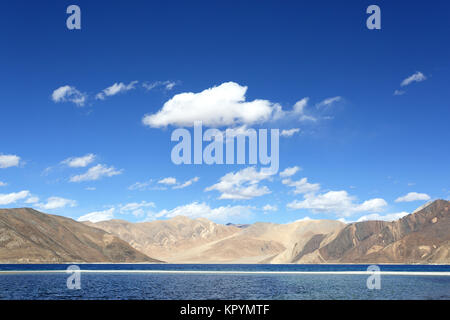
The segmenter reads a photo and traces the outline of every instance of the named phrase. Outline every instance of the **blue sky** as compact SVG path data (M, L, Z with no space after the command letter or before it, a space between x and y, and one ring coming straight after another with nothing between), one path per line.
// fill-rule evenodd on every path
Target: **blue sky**
M163 219L179 214L195 217L203 216L218 222L250 223L257 221L284 223L304 218L357 220L373 218L394 219L435 198L450 198L449 100L450 45L447 40L450 28L448 1L415 2L369 1L265 1L131 1L118 3L111 1L14 1L0 11L1 116L0 135L0 207L28 207L77 219L84 216L92 220L116 218L132 221ZM184 118L213 123L216 128L289 130L280 139L280 170L276 175L263 175L259 165L174 165L171 160L171 134ZM67 30L65 9L71 4L80 5L82 30ZM367 30L365 9L372 3L381 7L381 30ZM152 117L153 122L142 122L146 115ZM222 121L227 115L234 121Z

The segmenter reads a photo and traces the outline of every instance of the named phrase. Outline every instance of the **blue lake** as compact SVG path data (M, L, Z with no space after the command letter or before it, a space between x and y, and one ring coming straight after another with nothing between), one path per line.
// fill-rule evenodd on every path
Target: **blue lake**
M80 290L71 290L67 288L67 280L70 275L64 272L70 264L44 264L32 265L2 264L0 268L0 299L223 299L293 299L297 300L330 299L450 299L450 265L379 265L382 273L380 277L381 289L368 290L366 283L368 274L348 274L344 272L366 271L368 265L217 265L212 264L204 265L188 264L184 265L166 264L78 264L81 270L90 271L80 273ZM300 274L279 272L306 272ZM434 275L442 272L448 275ZM395 272L387 275L382 272ZM408 275L414 272L419 274Z

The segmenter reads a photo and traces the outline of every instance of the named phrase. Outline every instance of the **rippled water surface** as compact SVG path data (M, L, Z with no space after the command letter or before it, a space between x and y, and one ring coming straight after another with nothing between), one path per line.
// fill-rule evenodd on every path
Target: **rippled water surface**
M68 265L0 265L0 271L19 271L15 273L0 273L0 299L298 299L450 299L450 276L416 275L381 275L381 290L368 290L366 284L368 275L332 274L276 274L281 271L365 271L368 266L358 265L182 265L87 265L80 265L81 270L109 270L109 273L81 273L81 290L68 290L66 284L69 273L21 273L20 271L65 270ZM115 273L114 270L157 270L186 271L260 271L268 272L263 274L177 273ZM380 266L382 271L449 272L450 266Z

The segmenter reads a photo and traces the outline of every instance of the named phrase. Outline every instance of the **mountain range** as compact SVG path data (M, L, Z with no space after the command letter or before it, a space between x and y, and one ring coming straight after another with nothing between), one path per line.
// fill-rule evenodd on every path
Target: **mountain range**
M0 262L64 262L71 261L94 262L153 262L186 263L407 263L433 263L450 264L450 201L436 200L425 205L408 215L396 221L368 221L348 223L332 220L303 220L285 224L263 223L259 222L250 225L218 224L203 218L193 219L181 216L166 220L136 223L119 220L80 223L68 218L41 213L31 209L0 209Z

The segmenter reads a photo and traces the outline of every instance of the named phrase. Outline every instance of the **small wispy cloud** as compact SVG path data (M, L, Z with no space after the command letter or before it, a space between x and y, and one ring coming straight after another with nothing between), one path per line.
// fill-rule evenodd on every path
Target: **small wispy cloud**
M313 193L319 190L320 188L320 184L318 183L309 183L307 178L305 177L297 181L293 181L289 178L281 180L283 184L294 188L294 194L298 194Z
M428 194L422 193L412 192L410 192L404 196L399 197L394 201L397 202L403 202L422 201L426 201L431 199L431 198Z
M78 218L77 221L89 221L93 223L113 219L114 217L115 208L111 208L106 210L101 211L97 211L89 213Z
M91 153L81 157L72 157L64 160L60 163L66 165L73 168L81 167L85 167L87 166L95 160L96 156L96 155Z
M414 82L421 82L426 80L428 78L421 72L417 71L412 75L403 80L400 85L403 87L408 85Z
M172 186L172 189L182 189L187 187L191 185L199 180L199 177L195 177L186 181L183 183L179 182L176 178L172 177L166 177L168 178L164 178L158 181L159 184L167 185L168 186Z
M0 169L3 169L11 167L15 167L19 166L20 161L20 157L16 155L8 155L0 154Z
M166 177L168 178L164 178L158 181L159 184L169 185L173 185L177 184L177 182L176 178L172 177Z
M38 203L40 199L38 198L40 197L34 196L30 196L30 197L26 199L25 203L27 204L31 204Z
M265 212L272 211L278 211L278 207L274 205L266 204L268 205L266 205L261 209Z
M42 210L49 210L63 208L69 206L69 207L73 207L77 206L77 202L73 200L59 197L51 197L47 199L47 202L43 203L39 203L35 204L36 207Z
M142 83L142 87L148 91L160 87L164 88L164 89L169 91L173 89L177 84L177 82L168 80L167 81L163 81L147 82Z
M104 177L111 177L116 175L120 175L123 171L124 170L118 170L113 167L114 166L108 167L107 166L102 164L99 164L95 166L90 168L86 173L78 175L73 176L70 178L70 182L74 182L93 181L98 180Z
M153 181L153 179L150 179L150 180L143 182L137 182L133 184L128 187L128 190L138 190L143 191L147 189L151 184Z
M109 87L105 88L102 92L98 93L95 97L99 100L103 100L107 97L113 96L122 93L135 89L135 85L139 82L137 81L132 81L128 84L124 84L123 82L115 83Z
M404 95L406 92L402 90L395 90L393 94L393 95L398 96Z
M301 168L297 166L293 166L295 167L289 167L284 170L278 174L282 177L288 177L292 176L296 173L301 170Z
M183 183L173 187L173 189L182 189L187 187L191 185L199 180L199 177L195 177L191 179L190 179Z
M301 131L300 130L299 128L293 128L291 129L285 129L281 131L280 136L285 137L291 137L295 134Z
M78 90L73 86L66 85L60 87L53 91L52 96L52 101L56 103L65 102L70 102L80 107L84 106L87 99L87 94L83 93Z
M10 193L8 194L0 194L0 205L8 205L16 202L19 200L27 198L30 194L31 193L27 190L22 190L24 191Z
M316 105L317 108L326 107L333 105L333 104L342 100L342 97L340 96L336 96L334 97L328 98L320 102Z

